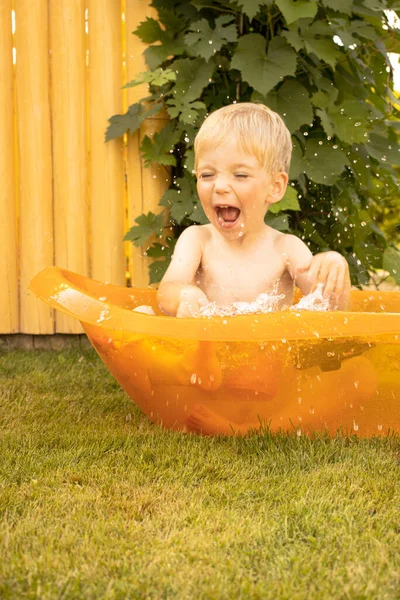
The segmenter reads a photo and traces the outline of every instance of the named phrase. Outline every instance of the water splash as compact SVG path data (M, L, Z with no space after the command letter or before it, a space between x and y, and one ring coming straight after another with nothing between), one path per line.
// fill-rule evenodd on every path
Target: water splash
M307 295L302 297L298 303L289 308L292 310L297 310L320 311L327 311L330 309L329 302L329 298L325 298L323 295L323 284L318 284L315 291Z
M199 314L195 316L203 317L226 316L231 316L255 314L263 314L271 312L275 312L279 310L279 303L286 297L282 294L270 294L262 293L252 302L235 302L225 307L218 306L216 302L212 302L201 308Z
M199 313L193 316L210 318L217 316L232 316L256 314L265 314L282 310L280 306L281 301L285 299L285 295L276 293L272 294L261 293L253 302L235 302L225 307L218 306L216 302L212 302L201 308ZM327 311L330 309L329 304L329 299L323 296L323 284L318 284L316 290L304 297L296 304L290 307L290 310Z

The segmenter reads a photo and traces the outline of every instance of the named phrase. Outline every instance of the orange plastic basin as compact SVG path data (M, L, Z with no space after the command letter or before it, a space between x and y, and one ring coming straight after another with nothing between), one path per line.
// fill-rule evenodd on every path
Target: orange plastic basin
M400 292L352 291L349 312L314 312L290 310L260 315L178 319L161 315L156 303L156 291L121 287L101 282L52 266L39 274L30 282L32 291L51 306L79 320L94 347L115 378L139 407L152 421L170 429L210 435L244 433L261 427L302 433L323 429L334 435L338 430L366 437L400 431ZM138 305L150 305L158 313L155 317L132 311Z

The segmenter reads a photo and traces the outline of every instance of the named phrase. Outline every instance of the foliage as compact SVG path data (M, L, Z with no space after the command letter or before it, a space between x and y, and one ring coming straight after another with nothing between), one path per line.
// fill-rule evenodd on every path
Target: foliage
M390 25L388 10L396 10L400 5L393 0L224 0L211 3L207 0L153 0L152 5L158 12L158 20L147 18L133 33L149 46L144 53L150 71L140 74L130 85L147 82L150 95L130 107L126 114L112 117L106 136L111 139L136 130L147 116L164 106L172 120L160 133L144 140L141 149L146 163L156 162L172 167L173 183L160 202L176 236L189 224L206 222L196 192L193 174L193 143L196 132L208 112L235 101L255 101L265 103L283 116L292 135L294 149L290 175L291 183L286 196L265 218L275 228L296 234L308 244L314 253L331 249L341 252L350 264L353 283L360 286L369 280L368 271L390 265L392 275L400 282L400 254L396 249L399 233L393 211L398 213L400 206L397 196L399 111L393 91L393 75L388 52L400 52L400 33ZM136 244L145 242L152 248L153 233L158 233L158 221L152 230L147 221L144 229L139 217L130 234ZM155 272L160 278L168 263L168 259L161 260ZM171 245L165 244L165 252L170 256Z

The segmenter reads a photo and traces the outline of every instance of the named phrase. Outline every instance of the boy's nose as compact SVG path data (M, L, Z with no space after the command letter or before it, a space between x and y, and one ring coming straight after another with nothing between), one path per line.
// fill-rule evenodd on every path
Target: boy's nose
M224 193L229 190L229 182L228 178L222 175L220 175L215 178L214 187L214 189L216 193Z

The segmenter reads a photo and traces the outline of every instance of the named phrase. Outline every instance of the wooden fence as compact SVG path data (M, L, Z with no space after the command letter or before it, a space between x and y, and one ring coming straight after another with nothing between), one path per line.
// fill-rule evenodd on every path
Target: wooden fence
M168 184L166 172L156 167L144 168L139 155L139 146L144 135L150 135L164 124L164 118L147 120L140 131L126 141L119 140L103 143L107 120L113 114L125 112L127 106L147 94L143 87L121 90L124 83L146 68L142 56L143 44L131 33L146 16L154 16L147 0L13 0L0 0L0 237L2 244L0 255L0 333L52 334L81 332L80 324L61 314L57 314L28 292L28 283L41 269L54 264L105 281L123 285L129 270L133 285L144 287L148 282L146 261L139 249L123 242L124 233L141 212L157 211L158 200Z

